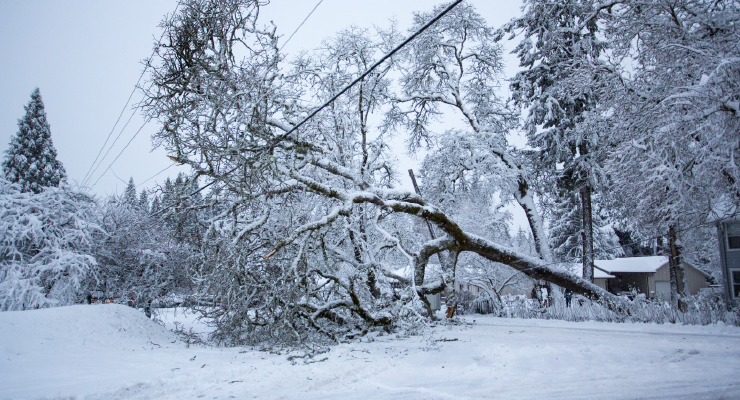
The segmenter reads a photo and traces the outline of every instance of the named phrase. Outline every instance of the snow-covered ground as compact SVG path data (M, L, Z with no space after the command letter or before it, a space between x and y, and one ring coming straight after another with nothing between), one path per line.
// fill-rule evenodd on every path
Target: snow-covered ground
M141 311L118 305L84 305L31 311L0 313L0 399L73 399L226 399L277 398L326 399L364 398L453 399L478 398L523 399L659 398L714 399L740 398L740 329L727 326L684 326L504 319L481 316L466 317L468 324L435 326L425 335L402 338L372 334L357 343L340 345L305 362L301 358L290 361L287 354L272 354L244 348L187 347L173 333L146 318ZM162 317L169 327L176 321L203 330L179 309L177 317L171 309Z

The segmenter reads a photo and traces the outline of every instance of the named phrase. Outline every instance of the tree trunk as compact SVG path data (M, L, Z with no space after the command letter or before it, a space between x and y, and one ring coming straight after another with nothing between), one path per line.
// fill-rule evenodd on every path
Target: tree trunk
M676 271L677 269L675 261L677 260L677 254L673 252L676 248L675 243L675 229L672 224L669 228L669 248L670 252L669 257L669 267L670 281L671 297L670 299L672 307L678 308L678 282L677 275Z
M681 261L680 252L677 242L677 237L675 227L676 226L672 225L669 228L670 263L671 269L671 279L672 301L673 303L673 281L675 276L676 283L675 287L677 301L678 305L684 308L681 299L689 296L686 272Z
M583 248L583 279L593 283L594 265L593 229L592 211L591 190L590 186L584 185L580 190L582 218L583 238L582 242Z
M541 259L548 261L552 261L552 255L544 231L544 225L542 219L535 206L533 195L530 190L529 184L521 174L518 179L519 189L514 193L514 197L525 212L534 240L536 249Z
M445 297L451 296L454 291L455 268L457 260L457 254L449 254L449 256L441 252L436 254L440 263L440 265L445 271L449 271L452 279L452 285L445 290ZM412 182L415 191L417 195L422 196L414 174L413 169L409 169L408 172ZM429 220L425 218L425 222L432 240L436 239L433 228ZM418 281L416 285L423 284L423 280L420 284Z

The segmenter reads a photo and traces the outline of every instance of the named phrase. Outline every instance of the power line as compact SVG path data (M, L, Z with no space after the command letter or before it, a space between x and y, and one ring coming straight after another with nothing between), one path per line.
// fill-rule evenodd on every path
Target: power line
M282 50L297 32L311 16L318 7L323 1L324 0L320 0L312 10L293 32L285 42L279 49L278 52L282 51Z
M90 171L88 171L89 175L90 176L86 175L82 182L83 187L87 181L91 180L94 174L98 169L104 160L110 152L121 136L126 128L129 124L136 113L134 110L131 115L111 145L103 156L97 166L93 162L94 169L92 166ZM103 148L101 148L102 153ZM97 156L96 159L97 162Z
M145 183L149 181L159 175L165 171L178 164L178 163L173 162L173 163L166 167L147 179L136 186L137 189Z
M352 82L328 101L318 108L287 132L277 138L270 147L271 149L299 128L306 122L332 103L356 84L363 80L366 77L376 68L404 47L445 15L463 0L457 0L449 6L403 42L375 63L359 77Z
M129 97L113 127L107 137L103 145L96 156L96 157L87 172L82 181L84 185L84 183L93 170L93 168L101 154L103 150L107 144L112 134L120 121L120 120L129 104L136 90L136 88L139 84L144 74L143 75L143 71L134 89L131 93ZM115 144L115 140L111 146L111 147ZM121 130L125 129L125 125ZM129 117L129 122L131 119Z
M404 41L376 62L357 78L321 106L315 110L287 132L279 136L266 148L256 153L254 157L259 157L268 151L274 149L274 147L289 136L309 120L311 119L321 111L330 105L337 99L355 85L361 81L380 65L394 55L440 19L464 0L457 0L441 12ZM202 191L216 183L216 178L209 183L180 199L181 200L186 199ZM223 176L228 176L243 165L239 164L226 172ZM174 204L163 207L161 211L157 212L153 216L163 212Z
M125 129L135 113L135 111L125 125L104 156L100 160L98 167L93 168L103 150L119 122L126 109L130 103L133 96L146 72L149 67L149 63L146 63L144 68L141 73L120 114L116 122L107 137L96 157L82 181L83 186L87 180L90 180L103 161ZM174 16L181 4L179 0L178 1L173 12ZM164 30L160 36L160 42L164 36L165 32ZM149 58L153 56L156 50L153 50Z
M148 118L137 131L134 135L124 147L118 154L115 158L103 172L100 176L90 188L91 189L95 187L95 186L102 178L122 154L137 136L148 122L150 122Z
M127 182L121 178L117 176L117 175L113 169L111 168L110 170L111 172L114 176L115 177L121 181L122 183L127 184Z

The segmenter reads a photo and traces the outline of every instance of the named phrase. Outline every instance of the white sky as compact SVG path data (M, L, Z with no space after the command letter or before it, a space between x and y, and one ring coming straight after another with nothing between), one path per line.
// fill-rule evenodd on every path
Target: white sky
M98 0L2 0L0 4L0 53L3 59L0 75L0 151L5 151L11 138L17 131L17 119L21 118L33 88L40 87L58 156L70 178L79 183L88 171L119 116L143 69L140 61L151 54L153 42L161 33L157 25L165 14L175 9L177 0L128 0L124 2L102 2ZM325 0L283 50L289 55L317 47L323 39L348 26L387 26L389 19L395 18L404 31L410 24L413 11L428 11L441 1L407 0ZM144 120L128 106L109 143L118 135L129 116L133 117L88 185L98 181L92 192L103 195L121 192L131 176L138 185L172 163L161 148L152 150L150 136L156 127L155 122L146 125L105 175L99 177L142 125ZM274 21L285 40L316 5L319 0L274 0L262 9L263 22ZM498 27L519 13L520 1L469 0L492 27ZM150 188L156 183L176 174L179 167L174 167L141 186ZM507 54L507 77L515 73L517 64L514 57ZM404 159L399 171L417 167L421 159ZM132 104L142 98L138 91L133 95ZM508 50L514 43L506 42Z

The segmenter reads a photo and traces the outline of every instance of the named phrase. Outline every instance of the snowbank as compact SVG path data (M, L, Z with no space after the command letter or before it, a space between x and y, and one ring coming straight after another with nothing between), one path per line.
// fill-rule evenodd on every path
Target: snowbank
M0 312L0 395L0 399L6 398L63 395L101 390L110 386L111 382L135 380L142 376L138 370L157 362L149 357L154 352L160 352L164 349L182 349L173 333L147 319L141 311L121 305L110 304L106 305L82 305L26 311Z
M407 337L371 333L360 342L340 345L312 358L287 358L301 353L277 354L244 348L187 347L170 332L144 317L143 312L120 305L89 305L0 314L0 399L74 398L79 399L238 399L269 398L336 399L354 398L387 399L546 398L550 399L719 398L740 398L740 385L735 374L740 368L740 329L732 326L689 326L505 319L485 316L467 316L463 324L434 326L426 335ZM191 314L183 315L181 310L162 313L166 324L194 322Z

